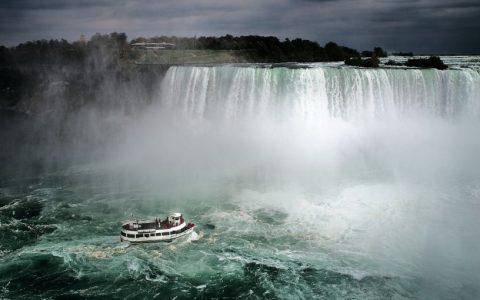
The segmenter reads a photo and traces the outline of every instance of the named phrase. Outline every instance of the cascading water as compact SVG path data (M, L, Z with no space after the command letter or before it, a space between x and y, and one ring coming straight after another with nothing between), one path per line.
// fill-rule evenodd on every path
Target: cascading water
M0 208L2 220L4 236L16 236L18 243L8 248L2 239L0 277L7 297L31 295L96 297L100 296L182 298L341 298L364 299L415 298L474 298L480 296L480 238L478 231L480 192L480 137L480 74L474 68L452 69L446 71L407 69L363 69L313 65L306 68L269 68L256 66L170 67L161 83L158 97L143 116L136 116L124 125L126 129L111 147L109 164L78 167L42 178L40 182L3 188L1 192L11 198L25 196L44 205L41 217L27 224L43 235L37 238L19 235L23 222L11 218L11 210L18 214L18 206L12 205ZM199 231L194 239L174 244L124 248L118 243L118 223L132 214L139 217L156 217L172 210L182 212L197 224ZM33 282L36 277L51 282L48 289ZM31 292L19 288L29 284Z
M442 71L430 69L425 70L383 69L368 70L362 69L324 67L310 68L260 68L223 66L225 67L173 67L168 70L162 88L162 99L167 99L169 106L178 107L190 116L200 118L208 118L213 115L227 119L233 119L243 116L255 116L278 115L283 118L288 117L316 120L328 118L338 118L349 119L361 117L373 118L378 117L400 116L417 111L439 117L469 117L478 118L480 111L480 105L478 100L480 88L480 74L473 69Z

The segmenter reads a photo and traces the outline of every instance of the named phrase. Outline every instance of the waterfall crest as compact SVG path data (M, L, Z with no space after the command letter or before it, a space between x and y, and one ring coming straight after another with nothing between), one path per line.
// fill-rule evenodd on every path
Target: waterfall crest
M161 98L165 106L178 109L190 117L204 119L217 118L229 120L244 117L262 117L311 119L340 118L345 119L399 117L413 113L449 118L480 117L480 75L477 70L465 69L442 71L431 69L360 69L340 67L290 68L271 68L227 66L209 67L176 66L169 69L162 84Z

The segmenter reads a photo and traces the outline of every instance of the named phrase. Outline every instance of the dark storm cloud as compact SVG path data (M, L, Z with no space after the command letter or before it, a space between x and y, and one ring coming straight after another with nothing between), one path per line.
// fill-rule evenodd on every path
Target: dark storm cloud
M406 49L408 46L415 45L416 51L452 53L458 52L469 53L480 53L480 41L478 33L480 29L480 22L477 21L480 16L480 2L476 1L444 1L423 1L399 2L392 6L379 11L380 13L371 17L372 27L376 24L382 25L382 28L370 30L371 34L376 36L378 41L393 47Z
M81 33L89 35L99 32L104 33L116 31L125 32L131 37L141 36L168 35L196 36L205 35L242 34L276 35L282 38L289 37L299 37L312 39L324 43L331 40L360 49L369 49L377 44L391 50L425 52L457 53L480 52L480 21L480 1L464 0L361 0L247 0L237 1L215 0L165 0L161 1L147 0L132 1L124 0L73 0L69 1L55 0L36 1L32 0L2 0L0 4L0 43L12 45L29 39L50 38L60 38L77 39Z
M123 1L99 0L78 0L74 1L62 0L2 0L0 4L0 8L5 9L27 10L38 9L56 9L77 7L106 6L110 6L114 3L119 3Z

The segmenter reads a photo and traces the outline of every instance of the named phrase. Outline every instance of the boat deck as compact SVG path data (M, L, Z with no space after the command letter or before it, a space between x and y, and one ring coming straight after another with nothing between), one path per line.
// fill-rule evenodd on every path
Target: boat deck
M146 230L153 230L151 229L159 230L168 229L173 227L175 227L170 224L169 223L167 219L163 220L155 219L157 220L139 221L135 221L123 225L122 228L123 229L131 231ZM182 224L185 222L183 218L180 219L180 224ZM137 225L139 226L134 226Z

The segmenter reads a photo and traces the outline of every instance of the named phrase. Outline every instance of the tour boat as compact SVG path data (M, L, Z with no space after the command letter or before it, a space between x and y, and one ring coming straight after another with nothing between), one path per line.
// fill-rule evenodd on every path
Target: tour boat
M192 233L195 225L192 223L186 223L181 213L174 213L163 220L159 219L149 220L131 220L122 224L121 236L120 237L121 241L127 241L131 243L167 242L169 242L173 240L187 235Z

